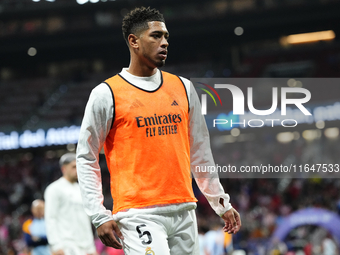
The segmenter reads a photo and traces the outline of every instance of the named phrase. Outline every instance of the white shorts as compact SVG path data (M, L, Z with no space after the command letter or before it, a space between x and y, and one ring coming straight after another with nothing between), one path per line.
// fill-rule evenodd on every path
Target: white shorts
M140 214L121 219L118 223L118 225L124 237L122 242L124 251L126 255L199 255L199 248L196 216L194 210L184 210L172 213L146 214Z

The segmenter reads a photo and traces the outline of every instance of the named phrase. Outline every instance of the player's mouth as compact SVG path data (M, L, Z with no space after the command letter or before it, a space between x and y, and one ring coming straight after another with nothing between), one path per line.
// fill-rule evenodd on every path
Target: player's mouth
M167 51L165 50L163 50L159 52L158 54L164 61L167 57Z

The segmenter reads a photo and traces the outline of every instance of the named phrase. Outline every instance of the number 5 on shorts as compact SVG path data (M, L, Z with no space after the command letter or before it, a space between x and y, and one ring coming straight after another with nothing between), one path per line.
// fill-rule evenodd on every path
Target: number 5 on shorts
M146 245L151 244L152 240L152 237L149 231L144 231L143 233L140 229L140 228L145 227L147 226L144 224L140 224L142 225L138 225L136 228L137 231L139 235L139 238L141 238L145 235L147 235L148 239L147 241L142 240L142 244Z

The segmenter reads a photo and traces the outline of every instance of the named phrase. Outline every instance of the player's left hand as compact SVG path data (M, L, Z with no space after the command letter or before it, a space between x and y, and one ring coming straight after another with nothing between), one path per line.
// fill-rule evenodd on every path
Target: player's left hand
M231 208L231 209L224 213L221 217L224 221L225 222L225 226L223 228L224 232L228 232L229 234L233 234L237 233L240 229L241 225L241 219L239 213L233 208Z
M123 247L121 243L116 238L114 234L115 232L122 241L124 238L116 222L112 220L107 222L106 222L97 228L97 232L98 236L102 242L104 244L109 247L112 247L116 249L122 249Z

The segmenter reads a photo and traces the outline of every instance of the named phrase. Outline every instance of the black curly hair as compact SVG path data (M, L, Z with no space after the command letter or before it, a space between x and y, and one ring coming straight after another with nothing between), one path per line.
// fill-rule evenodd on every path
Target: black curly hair
M151 9L150 7L144 8L146 7L138 7L128 13L123 19L122 28L123 36L128 45L128 36L131 34L137 35L143 31L148 29L148 22L152 21L156 21L165 22L163 15L157 10L155 9Z

